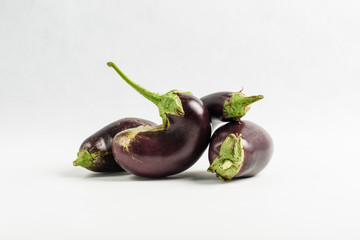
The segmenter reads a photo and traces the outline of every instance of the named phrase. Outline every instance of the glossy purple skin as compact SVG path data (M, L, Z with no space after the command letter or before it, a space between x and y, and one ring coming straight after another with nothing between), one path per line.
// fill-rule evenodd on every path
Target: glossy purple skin
M193 96L188 94L178 94L182 103L183 109L185 113L183 117L172 115L167 115L170 123L169 128L156 131L140 132L136 136L130 143L128 152L118 141L125 134L123 132L116 135L113 142L113 152L115 159L121 167L127 171L139 176L155 178L163 177L179 173L189 168L199 159L206 148L210 140L211 130L209 113L200 100Z
M100 153L100 158L94 161L91 167L87 168L92 171L99 172L103 172L124 171L116 162L113 156L112 151L112 145L113 139L117 133L127 129L142 126L148 125L152 126L156 124L145 119L135 118L123 118L108 125L98 131L86 139L84 141L81 145L79 150L83 150L85 149L91 154L96 154Z
M231 121L235 119L231 118L228 118L224 117L224 105L227 100L228 99L232 97L233 92L218 92L207 95L201 98L201 100L204 104L208 110L211 116L212 120L217 119L215 120L226 121Z
M266 167L270 160L273 153L273 143L272 139L268 133L261 127L253 122L247 121L241 121L239 122L231 122L224 125L218 128L214 133L211 139L209 147L209 160L210 164L218 157L221 146L224 141L226 137L232 133L237 134L235 133L241 134L244 151L244 161L243 165L238 172L234 178L241 177L249 177L253 176L257 174Z

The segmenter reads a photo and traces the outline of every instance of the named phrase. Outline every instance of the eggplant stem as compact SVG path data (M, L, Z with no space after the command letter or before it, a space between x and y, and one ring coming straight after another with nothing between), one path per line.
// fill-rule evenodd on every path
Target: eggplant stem
M161 96L160 94L151 92L137 84L128 78L113 62L108 62L107 64L108 66L113 68L123 79L126 82L138 92L146 98L152 102L156 105L158 105L161 100Z
M169 124L169 120L167 116L168 115L184 116L184 112L181 100L178 94L185 93L177 90L173 90L161 95L160 94L151 92L130 80L114 63L108 61L107 65L112 68L132 87L138 92L146 98L155 104L159 109L159 114L162 119L163 127L168 129Z
M243 148L241 135L235 134L229 134L222 144L220 150L219 155L212 163L208 169L208 172L215 172L218 178L221 180L229 181L238 173L243 165L244 159L244 148Z
M224 104L224 115L226 118L230 118L239 119L244 116L246 112L250 110L250 106L251 104L264 98L263 95L250 96L246 96L241 92L242 90L241 91L233 93L231 97L226 100Z
M80 150L77 155L78 155L78 157L74 162L73 160L73 165L76 166L81 166L85 168L89 168L93 164L93 160L89 152L88 151L83 149L84 150Z

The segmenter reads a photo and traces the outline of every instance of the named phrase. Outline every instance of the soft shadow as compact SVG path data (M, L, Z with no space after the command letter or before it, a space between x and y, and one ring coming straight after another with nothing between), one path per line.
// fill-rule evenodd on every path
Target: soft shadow
M122 182L130 182L131 180L132 174L124 171L122 172L113 172L95 173L89 173L82 179L98 181L103 181Z
M205 171L188 171L190 172L185 172L178 175L180 175L182 179L187 179L185 180L191 181L198 184L212 185L217 184L232 184L236 182L243 182L248 181L251 177L237 178L230 181L226 181L218 179L214 173L212 173Z
M137 182L159 182L164 181L162 182L175 181L185 181L189 183L202 184L220 184L225 182L217 179L215 175L204 171L188 171L190 172L185 172L171 176L159 178L152 178L142 177L134 175L127 173L112 173L114 174L102 173L104 174L94 173L88 174L85 178L99 179L107 181L114 181Z
M102 173L90 172L68 171L63 172L62 176L65 177L93 180L109 181L120 182L145 182L174 181L178 180L190 182L196 184L211 185L226 184L230 184L249 181L252 177L237 178L230 181L225 181L218 179L214 173L210 173L206 171L197 170L199 171L186 171L176 175L170 176L163 178L150 178L142 177L131 174L127 172L106 172Z
M250 177L237 178L230 181L225 181L218 179L214 173L210 173L206 171L202 171L201 170L197 171L189 171L178 174L173 176L169 176L164 178L148 178L131 175L128 179L128 180L135 181L141 181L145 182L154 181L169 181L178 180L190 182L196 184L212 185L219 184L231 184L237 182L237 183L242 182L246 182L248 181L252 178Z
M206 171L202 171L200 170L198 171L194 171L184 172L180 174L179 175L184 179L190 182L192 182L196 184L207 184L205 185L214 184L221 184L225 182L220 180L215 176L216 175Z
M92 172L85 169L78 168L76 169L67 169L60 172L60 176L68 178L87 179L105 179L120 180L118 179L127 176L131 175L130 174L124 171L118 172Z
M85 176L85 178L104 178L115 177L123 176L127 176L131 175L127 172L123 171L121 172L98 172L90 173Z
M132 181L145 182L162 181L171 181L181 179L180 177L179 179L179 177L175 175L176 176L171 176L159 178L150 178L144 177L133 175L130 176L132 177L128 178Z
M178 176L179 175L164 177L166 178L149 178L137 176L127 172L116 172L112 173L92 173L88 174L83 178L92 179L99 179L107 181L121 181L132 182L136 181L139 182L164 181L168 181L180 179Z
M205 171L189 171L187 172L183 172L179 174L174 175L162 178L150 178L142 177L134 175L131 175L128 179L132 181L148 182L157 181L174 181L179 180L183 181L185 180L189 182L199 183L204 184L218 184L222 182L223 182L216 178L216 176L209 173Z

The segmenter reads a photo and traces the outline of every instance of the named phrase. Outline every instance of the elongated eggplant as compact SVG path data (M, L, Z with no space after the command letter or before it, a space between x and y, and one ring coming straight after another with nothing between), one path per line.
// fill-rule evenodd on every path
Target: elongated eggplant
M213 123L215 119L216 120L225 121L225 122L230 121L237 121L241 119L246 113L250 108L250 104L251 104L261 99L263 99L263 95L251 96L246 96L240 91L238 92L218 92L210 94L201 98L201 100L207 108L211 116Z
M96 172L102 172L125 171L115 162L112 152L112 144L114 136L118 133L124 130L131 128L141 127L148 126L152 126L156 124L152 122L147 120L137 118L125 118L114 122L106 126L89 137L81 144L79 151L77 155L78 157L73 163L74 166L81 166L89 170Z
M211 133L210 118L208 111L200 100L189 93L173 90L162 95L150 92L133 82L129 79L118 69L114 63L108 63L109 66L115 69L118 74L132 87L145 97L157 105L163 121L161 125L130 129L121 132L116 135L113 142L113 155L118 164L127 171L139 176L156 178L163 177L179 173L187 169L191 166L199 159L209 143Z
M215 172L219 179L228 180L240 177L251 177L263 170L270 160L273 152L273 141L269 134L260 126L250 121L234 121L226 124L218 128L214 133L211 139L209 147L209 158L210 166L208 169L209 172Z

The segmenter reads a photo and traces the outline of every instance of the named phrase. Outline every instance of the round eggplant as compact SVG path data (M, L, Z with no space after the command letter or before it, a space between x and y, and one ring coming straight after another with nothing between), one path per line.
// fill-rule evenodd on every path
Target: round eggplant
M77 155L78 157L73 163L74 166L81 166L89 170L96 172L104 172L125 171L115 162L112 152L112 144L114 136L118 133L124 130L131 128L149 126L155 125L155 123L143 119L135 118L125 118L114 122L106 126L89 137L81 144L79 151Z
M208 169L209 172L215 172L219 179L228 180L240 177L251 177L263 170L270 160L273 152L273 141L269 134L260 126L250 121L240 121L236 122L230 122L218 128L214 133L211 139L209 147L209 158L210 166Z
M251 104L259 100L263 99L263 95L251 96L247 97L240 91L238 92L218 92L210 94L201 98L201 100L207 108L211 116L213 123L215 119L216 120L225 121L225 122L230 121L237 121L241 119L246 113L250 108L250 104Z
M182 172L190 167L199 159L209 143L211 133L210 118L208 111L201 101L189 93L174 90L162 95L150 92L136 84L129 79L112 63L108 63L109 66L115 69L118 74L131 86L145 97L157 105L163 121L161 125L130 129L121 132L116 135L113 142L113 155L118 164L127 171L139 176L155 178L164 177Z

